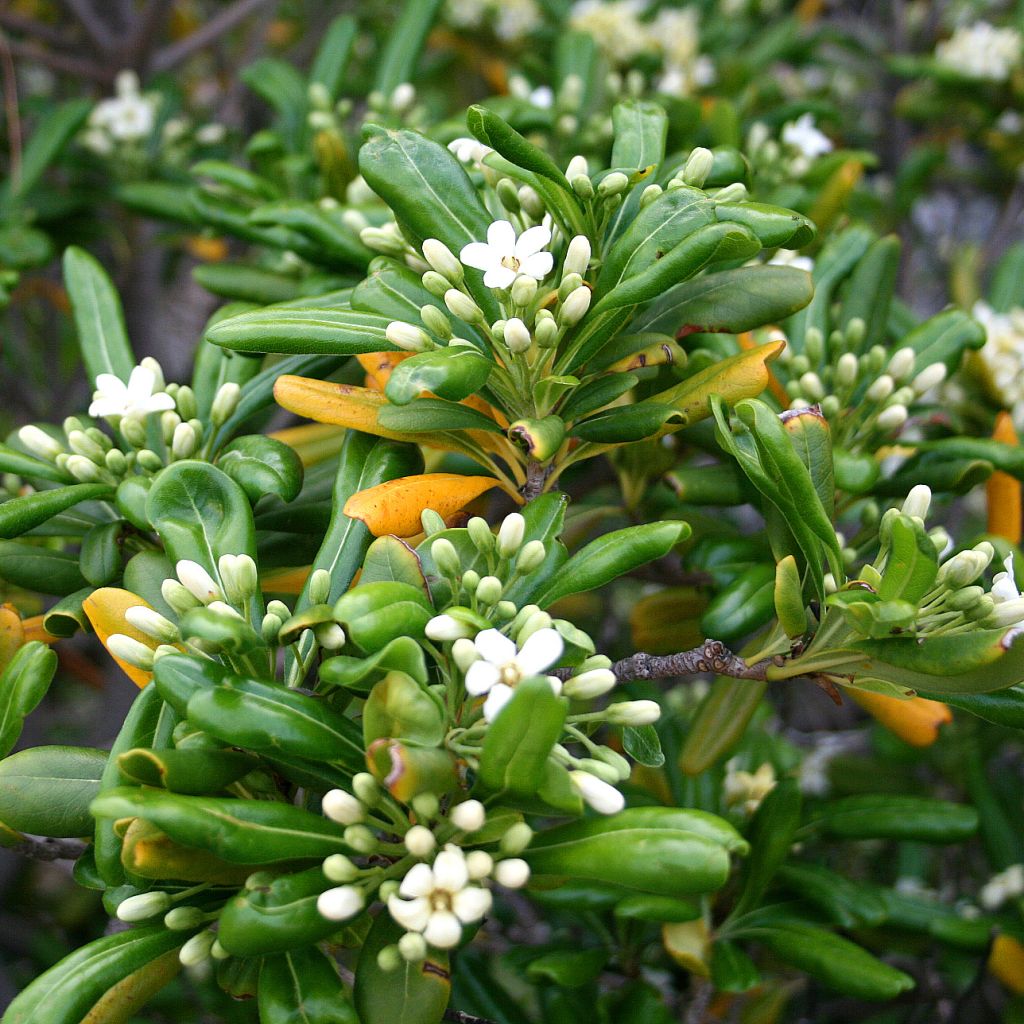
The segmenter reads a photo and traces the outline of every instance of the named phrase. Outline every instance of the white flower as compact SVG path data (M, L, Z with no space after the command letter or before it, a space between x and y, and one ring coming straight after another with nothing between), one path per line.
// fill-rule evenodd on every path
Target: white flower
M935 53L936 61L966 77L996 81L1005 81L1022 59L1022 35L1012 27L998 28L983 20L970 25L960 26L948 40L938 43Z
M541 16L534 0L503 0L494 7L496 15L494 26L495 36L506 42L516 42L534 31L541 23Z
M421 933L426 942L435 947L444 949L456 946L461 938L463 925L477 922L490 910L492 899L489 890L470 884L470 875L465 855L459 847L449 844L436 856L432 865L421 863L414 865L402 880L397 894L388 898L388 909L393 919L409 932Z
M736 769L734 760L727 764L727 772L724 783L723 791L726 803L729 807L740 804L747 815L753 814L762 801L775 786L777 782L773 766L768 762L764 763L753 773Z
M541 280L552 270L553 258L551 253L542 251L551 241L551 231L542 225L529 228L517 239L514 227L509 221L500 220L492 223L488 229L486 242L471 242L461 249L460 258L466 266L485 271L484 284L490 288L510 288L518 275L523 274Z
M1016 584L1013 566L1013 555L1011 551L1003 561L1004 571L998 573L994 576L990 592L990 596L997 605L1003 603L1020 599L1021 595Z
M771 265L778 265L791 267L809 272L813 271L814 267L814 262L813 258L802 254L797 250L779 249L768 262Z
M993 876L981 889L979 895L979 900L984 908L991 911L997 909L1004 903L1011 899L1024 894L1024 864L1014 864L1000 873Z
M646 5L640 0L578 0L570 11L570 28L589 34L610 59L619 64L627 64L640 54L652 49L649 27L640 20Z
M782 132L782 141L787 145L799 151L801 155L807 159L812 160L831 151L833 147L831 140L816 128L814 115L808 112L800 116L797 120L784 125Z
M175 407L175 400L163 390L156 390L157 380L153 370L144 366L136 366L131 372L127 385L116 375L103 373L96 376L94 398L88 410L90 416L106 418L133 415L144 417L153 412L169 411Z
M479 167L486 156L494 150L471 137L460 137L451 141L447 147L462 164L472 164Z
M554 91L548 86L541 85L535 88L530 91L528 97L530 103L534 106L543 109L550 109L554 103Z
M140 94L138 78L132 71L122 71L116 78L116 95L97 104L90 115L89 122L93 127L104 128L115 139L122 141L137 141L148 137L152 131L155 120L155 101Z
M525 677L540 675L560 658L564 647L562 638L553 628L542 628L530 636L518 652L514 642L496 629L482 630L473 641L481 660L474 662L467 671L465 680L467 692L473 696L488 695L483 708L484 718L491 722L511 698L516 684ZM562 682L554 677L548 677L554 692L559 694Z
M998 313L985 303L979 301L973 306L972 316L981 323L986 332L986 343L977 353L984 370L987 385L997 399L1014 412L1014 420L1019 423L1024 413L1024 308L1016 307L1005 313Z

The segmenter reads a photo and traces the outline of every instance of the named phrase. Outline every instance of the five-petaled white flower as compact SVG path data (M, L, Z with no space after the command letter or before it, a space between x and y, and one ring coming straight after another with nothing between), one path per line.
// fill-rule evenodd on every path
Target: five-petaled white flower
M150 413L171 410L176 406L172 396L163 391L154 391L157 383L154 371L145 366L136 366L132 371L127 384L113 374L104 373L97 376L93 402L88 409L90 417L107 417L133 415L144 417Z
M553 255L542 250L551 242L551 232L546 226L540 225L529 228L517 239L515 229L509 221L500 220L492 223L488 229L486 242L472 242L462 248L459 259L467 266L485 271L484 284L490 288L509 288L520 274L540 281L549 273L553 266Z
M421 933L427 943L437 948L445 949L455 947L461 939L463 925L477 922L490 910L492 899L490 890L471 884L465 853L450 843L436 856L432 865L418 863L411 868L400 884L398 894L388 898L388 909L393 919L408 931Z
M480 658L468 667L465 680L467 692L473 696L488 695L483 708L484 717L488 722L494 719L512 696L515 685L524 677L540 675L561 657L564 645L561 636L553 628L542 628L530 636L518 651L515 643L496 629L489 629L478 633L473 643ZM548 676L556 695L561 689L561 681L555 677Z
M794 148L807 159L812 160L831 151L833 147L832 141L816 127L814 115L808 112L802 115L794 121L784 125L782 132L782 140L785 144Z

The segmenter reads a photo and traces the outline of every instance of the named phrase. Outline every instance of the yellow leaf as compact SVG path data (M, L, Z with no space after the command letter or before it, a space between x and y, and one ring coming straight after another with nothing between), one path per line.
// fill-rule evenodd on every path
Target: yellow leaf
M1005 472L996 470L986 482L986 490L988 517L988 533L1006 538L1013 545L1020 544L1022 533L1022 487L1019 481ZM993 439L1008 444L1017 445L1019 441L1009 413L1004 410L997 415Z
M999 934L994 940L988 962L988 971L1016 995L1024 996L1024 945L1009 935Z
M678 430L710 415L712 396L717 394L730 405L743 399L756 397L768 387L771 377L767 364L778 356L785 347L785 340L774 340L716 363L675 386L651 397L649 401L672 406L683 415L662 428L661 435Z
M905 742L916 747L927 747L934 743L938 737L940 726L952 722L952 714L948 706L940 702L916 696L906 700L864 690L852 689L848 691L855 701L884 726Z
M265 571L260 574L260 587L264 593L296 595L300 594L311 571L310 565L291 568L281 568Z
M710 946L707 926L702 919L692 921L663 924L662 935L664 947L674 961L686 970L701 977L710 977Z
M4 604L0 609L0 672L4 669L14 656L18 650L26 641L22 618L12 604Z
M343 446L346 433L343 429L330 424L311 423L280 430L267 435L289 446L295 451L303 465L307 468L337 456Z
M818 227L819 231L824 233L829 226L844 212L846 202L864 174L864 165L858 159L849 159L839 166L829 177L820 191L817 199L808 216Z
M274 393L277 403L289 411L324 424L332 424L395 440L408 440L408 436L379 427L377 421L379 411L389 404L383 393L364 388L283 374L275 383Z
M388 481L352 495L342 509L346 515L363 521L375 536L394 535L401 537L409 536L421 531L420 517L423 510L429 508L437 512L446 520L482 494L499 485L496 479L481 476L473 477L447 473L436 473L411 476Z
M784 409L789 407L790 399L781 383L773 373L769 372L768 387L772 394ZM742 351L750 351L756 348L758 343L755 338L754 333L748 331L737 335L738 343ZM784 334L777 328L770 328L767 334L774 340L786 340Z
M415 354L411 352L400 351L398 352L383 352L360 354L356 355L356 359L366 372L366 386L372 390L383 391L395 367L401 362Z
M175 977L182 967L178 949L174 949L149 962L111 987L100 999L79 1024L121 1024L135 1018L135 1014L162 988Z
M135 628L125 618L125 610L137 606L152 607L132 591L109 587L96 590L83 601L83 608L98 638L106 647L110 635L121 634L129 636L154 650L161 645L158 641ZM113 658L130 679L141 689L151 681L152 673L128 664L112 654Z

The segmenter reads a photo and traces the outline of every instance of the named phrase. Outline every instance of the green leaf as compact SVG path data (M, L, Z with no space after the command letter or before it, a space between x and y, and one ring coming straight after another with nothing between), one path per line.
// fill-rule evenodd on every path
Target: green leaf
M157 750L136 747L119 754L117 760L118 769L124 779L140 785L159 787L175 792L190 795L216 794L257 766L257 760L239 751L196 748Z
M100 782L108 752L92 748L64 746L41 746L23 750L0 761L0 821L12 829L36 835L54 837L71 837L87 835L92 832L93 824L88 805L100 790Z
M741 224L750 229L757 237L764 248L784 247L790 249L799 249L812 242L817 232L813 222L801 214L778 207L752 202L735 203L715 203L715 216L719 221Z
M752 851L745 864L740 895L732 915L737 917L758 905L774 875L788 856L800 821L802 801L799 787L793 779L780 780L761 803L754 815L749 835Z
M292 805L278 802L179 795L156 789L120 787L105 791L92 801L92 814L97 817L110 818L139 817L154 825L181 845L209 851L231 864L261 864L295 860L320 860L334 853L352 854L343 837L344 829L326 818Z
M13 748L21 733L24 720L40 702L49 687L57 668L57 654L40 641L31 641L19 648L0 674L0 758L7 756Z
M572 435L596 444L622 444L641 440L656 435L666 424L682 420L684 416L671 405L649 401L630 405L614 406L576 424L572 429Z
M545 767L552 748L561 735L568 703L555 695L547 678L536 677L523 680L516 686L512 697L489 726L481 752L477 782L487 793L527 797L535 795L544 778Z
M434 747L442 744L448 729L443 705L435 695L404 672L392 671L374 685L363 708L363 737L366 747L381 738L395 739L425 747Z
M287 502L294 500L301 490L303 478L303 466L294 449L276 439L262 435L250 435L235 439L222 451L217 460L218 467L242 487L251 503L255 504L263 495L272 494Z
M139 927L95 940L73 952L37 978L13 1000L3 1018L3 1024L82 1024L95 1004L115 985L165 954L177 949L189 936L189 932L170 931L161 925Z
M767 683L755 680L742 680L720 676L715 678L708 693L698 709L679 756L679 764L682 771L691 777L699 775L735 748L743 737L749 724L765 695Z
M416 81L416 67L428 34L436 19L443 0L406 0L396 23L390 29L384 49L377 59L374 89L388 98L398 85Z
M563 597L595 589L638 567L667 554L675 545L689 536L690 528L686 523L675 521L644 524L612 532L591 542L574 555L560 568L544 591L533 600L543 608Z
M457 402L479 392L485 385L495 364L472 346L448 346L434 351L420 353L402 361L393 369L385 387L386 397L396 405L407 405L419 396L422 391L428 391L440 398Z
M260 969L258 996L260 1024L360 1024L356 1011L339 977L336 966L325 954L315 947L308 947L265 959Z
M665 110L660 104L648 101L629 100L616 104L612 111L613 134L614 138L610 167L629 167L641 170L660 165L664 158L668 119Z
M291 64L273 58L263 57L241 69L239 76L246 85L261 96L272 106L279 116L282 130L292 147L297 147L305 131L305 120L308 107L307 88L304 76Z
M89 379L93 381L102 373L112 374L126 383L136 362L128 339L121 302L116 290L98 261L85 250L72 246L66 250L63 264L65 285L70 299L82 356Z
M321 663L319 676L321 683L344 688L360 694L368 693L376 681L391 671L403 672L424 685L429 679L422 647L411 637L399 636L366 658L360 658L341 655L327 659Z
M845 928L852 928L863 925L876 927L886 919L886 905L872 889L852 881L844 875L817 864L788 864L779 868L778 877L796 896L820 908L837 924Z
M745 934L757 939L782 959L836 991L856 998L870 1000L888 1000L913 987L914 983L909 976L877 959L855 944L820 928L795 922L774 924L769 927L744 929Z
M0 472L14 474L32 479L41 479L63 484L70 479L69 475L50 463L26 454L5 444L0 444Z
M933 587L938 571L938 560L934 545L920 524L913 521L909 516L899 515L892 519L890 547L878 592L878 597L884 601L896 599L916 603Z
M368 549L363 564L360 580L361 585L379 581L388 582L400 582L421 588L429 596L426 582L420 561L414 550L401 539L393 536L383 536L375 539Z
M13 585L32 591L63 596L73 593L87 586L87 582L79 570L78 555L13 541L0 541L0 578Z
M954 843L963 841L974 835L978 826L977 812L971 807L938 800L892 794L851 796L827 802L817 809L814 824L831 837L847 839L886 839L938 843Z
M384 971L377 963L378 952L400 940L403 930L386 914L378 914L361 947L355 973L354 1000L360 1024L439 1024L449 1001L451 981L447 951L431 950L425 960L417 962L402 961L394 971Z
M609 959L609 952L603 948L580 950L558 950L544 954L529 963L525 972L528 978L540 981L550 981L562 988L576 988L588 984L596 979Z
M939 700L970 713L994 724L1017 729L1024 729L1024 686L1014 686L1009 688L990 693L939 694L918 690L918 695L930 699Z
M652 725L636 727L627 727L622 730L622 737L623 749L639 764L649 767L659 767L665 763L665 758L657 732Z
M358 33L358 23L355 17L347 13L336 17L331 21L319 46L309 74L309 83L323 86L332 101L338 101L348 61Z
M219 577L217 562L222 554L255 554L255 533L250 504L243 489L224 472L206 463L184 459L167 467L155 479L147 500L147 516L163 542L168 555L173 562L185 559L194 560L204 567L216 581Z
M739 333L780 321L806 306L814 293L810 275L806 271L784 266L739 267L708 274L672 287L635 320L631 329L675 334L683 328L705 332Z
M468 406L433 398L419 398L403 406L383 406L378 415L378 425L388 430L413 433L453 430L482 430L494 433L503 433L495 421L481 412Z
M120 577L122 569L122 543L124 531L127 524L120 520L104 523L91 528L83 538L80 553L80 570L90 584L96 587L102 587L113 583Z
M206 339L210 343L240 352L307 353L342 355L396 350L384 335L390 319L377 314L357 312L349 308L295 308L270 306L227 318L218 322L207 330Z
M875 344L885 344L889 315L898 275L901 246L898 236L890 235L875 241L854 268L842 304L838 327L845 332L852 320L859 317L865 325L864 337L859 347L860 352L868 352Z
M226 904L219 917L218 937L226 950L236 956L249 957L297 950L323 939L338 930L338 924L323 917L315 907L318 896L333 885L319 866L304 871L287 873L252 887L245 887Z

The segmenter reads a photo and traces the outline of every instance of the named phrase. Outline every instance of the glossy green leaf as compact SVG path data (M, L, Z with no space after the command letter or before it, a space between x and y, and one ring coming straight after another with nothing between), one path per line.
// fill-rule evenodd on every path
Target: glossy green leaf
M362 724L364 741L367 746L379 738L392 738L424 746L440 746L448 730L443 704L437 696L403 672L392 671L374 685L363 708Z
M401 671L424 685L429 679L422 646L410 637L400 635L374 653L365 658L341 655L327 659L321 663L319 676L322 683L351 690L357 693L367 693L376 682L390 671Z
M239 484L253 504L265 495L274 494L286 502L294 500L301 490L303 478L303 468L298 456L293 449L284 443L263 435L250 435L235 439L221 453L217 461L219 468Z
M533 600L543 608L563 597L595 589L636 568L669 553L675 545L689 536L690 527L681 521L668 521L627 528L609 533L593 541L576 553L560 568L544 591Z
M472 346L449 346L432 351L420 353L398 364L393 370L385 387L385 394L391 402L397 405L408 405L424 391L428 391L440 398L457 402L480 391L484 386L495 364Z
M432 398L418 398L402 406L383 406L378 414L377 422L383 428L410 434L452 430L481 430L494 433L503 433L495 421L481 412L466 405Z
M796 212L769 205L751 202L715 203L715 216L721 222L729 222L741 224L750 229L757 237L764 248L784 247L790 249L799 249L813 241L817 230L811 220Z
M88 376L93 382L100 373L112 374L127 383L135 362L126 330L121 302L112 282L97 260L85 250L73 246L66 250L63 265L65 282L72 308L82 356Z
M157 789L120 787L105 791L93 800L92 812L96 817L111 818L139 817L154 825L182 845L209 851L231 864L259 864L296 860L321 859L333 853L352 853L342 838L344 829L326 818L289 804L276 802L178 795Z
M260 969L258 996L260 1024L360 1024L355 1009L341 982L336 966L325 954L315 947L308 947L265 959Z
M112 488L104 484L75 484L69 486L43 490L11 499L0 503L0 538L12 539L45 522L57 514L75 506L81 502L109 497L113 494Z
M122 569L122 542L125 523L120 520L97 525L89 530L83 539L80 551L80 570L91 585L98 587L110 585L119 579Z
M256 760L239 751L198 749L182 749L154 750L147 748L134 748L118 754L117 763L119 772L124 779L142 785L164 788L174 792L190 795L215 794L251 771L257 764Z
M24 453L4 444L0 444L0 472L16 474L30 479L41 479L63 484L67 483L71 478L68 474L60 470L53 464Z
M921 525L913 521L909 516L898 515L891 522L890 546L881 582L878 588L878 595L883 601L898 599L916 603L933 587L938 571L938 560L934 545Z
M978 826L978 817L974 808L945 801L891 794L852 796L830 801L817 809L814 823L830 836L845 839L886 839L938 843L958 843L974 835Z
M398 85L416 81L416 66L428 34L441 8L442 0L406 0L397 21L387 36L387 42L377 61L374 88L388 97Z
M87 835L93 830L93 822L89 810L90 801L99 793L100 782L108 752L92 748L64 746L40 746L23 750L0 761L0 821L10 828L35 835L55 837L70 837Z
M733 912L736 917L759 904L776 872L789 855L800 820L802 801L799 787L793 779L780 780L761 803L754 815L749 835L752 849L750 857L745 862L739 898Z
M652 725L636 727L623 728L622 737L623 750L636 762L647 767L659 767L664 764L665 758L657 732Z
M602 947L582 950L558 950L541 955L528 964L526 974L529 979L550 981L562 988L576 988L588 984L596 979L609 959L608 951Z
M40 641L32 641L19 648L0 674L0 758L8 756L21 734L24 720L40 702L49 687L57 668L57 654Z
M0 541L0 579L27 590L62 596L73 593L87 586L87 582L79 570L78 555L14 541Z
M835 923L845 928L853 928L861 925L874 926L881 924L886 918L886 906L873 890L854 881L842 874L817 864L803 863L799 864L786 864L779 868L778 877L795 896L812 904L824 911Z
M210 343L240 352L308 353L341 355L396 350L384 335L390 319L377 314L360 312L345 308L302 308L269 306L265 308L242 313L219 322L208 329L206 339Z

